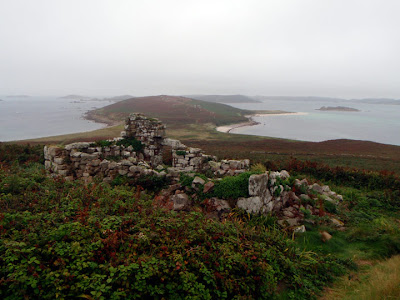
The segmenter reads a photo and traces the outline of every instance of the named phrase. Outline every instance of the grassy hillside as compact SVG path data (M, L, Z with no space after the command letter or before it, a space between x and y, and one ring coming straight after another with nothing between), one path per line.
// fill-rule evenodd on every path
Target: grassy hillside
M189 98L205 101L211 102L224 103L258 103L261 102L250 97L242 95L190 95Z
M192 124L204 124L211 123L218 126L221 125L247 121L246 114L251 114L252 112L245 110L235 108L227 105L202 101L183 97L169 96L152 96L146 97L133 98L123 101L92 111L88 113L88 118L95 120L103 120L108 119L112 121L119 121L123 119L133 112L142 112L149 116L158 118L170 127L176 128L183 125Z
M306 177L312 182L317 180L343 195L344 201L338 206L325 204L326 216L310 216L305 224L307 232L294 234L280 229L274 216L252 216L237 209L219 219L211 216L207 200L199 201L191 212L176 212L159 200L155 192L163 186L149 185L145 192L120 180L110 185L97 181L88 185L80 181L70 182L46 176L44 171L42 146L0 145L0 299L52 299L56 298L119 299L151 298L180 299L187 297L203 299L313 299L321 295L333 300L355 293L348 288L346 278L361 278L349 282L353 289L360 288L374 300L382 296L397 297L399 280L398 271L399 262L396 258L364 272L363 266L376 264L379 260L400 253L400 180L388 174L352 173L345 170L321 168L317 165L302 164L292 165L291 174L300 179ZM333 238L323 243L319 234L321 230L329 232ZM339 228L329 221L332 214L346 226ZM341 278L331 290L320 292L337 278ZM383 276L392 271L394 276Z
M327 164L331 166L339 166L378 171L386 170L400 174L400 146L388 145L365 141L349 140L335 140L320 142L313 142L293 141L281 139L254 137L242 135L217 133L213 135L215 139L204 140L182 137L183 142L194 147L199 147L203 149L207 152L222 158L249 158L254 162L266 162L271 161L275 163L289 161L293 158Z
M65 143L82 140L92 141L119 135L122 125L85 133L31 140L36 146L8 144L0 144L0 298L8 299L25 298L64 298L110 299L153 298L180 299L184 296L208 299L224 298L259 299L311 299L322 296L326 299L356 299L360 294L354 290L362 290L364 299L397 298L400 281L398 255L384 263L379 261L400 253L400 147L360 141L340 140L314 143L215 132L215 117L228 123L235 122L249 112L222 105L180 97L157 96L126 100L96 111L94 115L118 123L132 111L159 118L167 123L169 136L180 138L187 145L203 148L206 152L224 158L248 158L271 170L287 169L294 177L328 185L343 196L344 200L339 206L325 205L326 216L311 216L305 223L307 232L295 234L281 230L275 216L252 216L236 210L220 219L210 216L210 208L206 200L197 202L193 211L177 213L158 200L156 192L163 187L148 184L148 190L144 192L122 180L109 185L96 181L88 185L78 181L72 182L46 177L43 166L43 143ZM327 231L333 236L327 243L321 240L320 231ZM328 219L333 216L345 224L339 229Z

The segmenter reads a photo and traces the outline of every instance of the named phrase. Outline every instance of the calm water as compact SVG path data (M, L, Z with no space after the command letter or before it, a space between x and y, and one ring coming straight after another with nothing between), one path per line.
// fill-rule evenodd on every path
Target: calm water
M291 115L256 117L253 119L261 123L259 125L234 129L231 133L236 133L275 137L308 141L320 141L336 139L346 139L365 140L388 144L400 145L400 105L388 105L368 104L346 101L329 102L285 101L265 100L264 102L255 104L234 104L233 106L240 108L258 110L283 110L293 112L305 112L305 115ZM361 110L360 112L345 112L321 111L315 110L323 106L343 106L355 108Z
M110 104L110 102L98 100L94 101L86 101L66 99L61 99L54 97L11 98L0 96L3 101L0 101L0 141L8 141L51 136L79 132L89 131L105 127L104 124L97 123L83 119L83 114L89 110Z

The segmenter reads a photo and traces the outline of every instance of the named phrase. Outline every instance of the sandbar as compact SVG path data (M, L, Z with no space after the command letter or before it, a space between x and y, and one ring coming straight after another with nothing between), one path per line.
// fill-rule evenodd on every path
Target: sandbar
M306 115L309 113L301 112L291 112L287 113L280 113L262 114L246 115L246 116L249 120L245 122L238 123L229 125L220 126L216 128L217 131L225 133L229 133L234 129L247 126L252 126L260 124L260 122L255 121L254 122L253 117L257 117L278 116L285 116L302 115Z

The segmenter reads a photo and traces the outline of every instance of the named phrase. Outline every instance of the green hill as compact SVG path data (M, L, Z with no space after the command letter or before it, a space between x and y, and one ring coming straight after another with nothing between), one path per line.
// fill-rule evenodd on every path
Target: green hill
M155 96L141 97L129 99L89 112L87 117L92 120L109 123L117 121L121 121L131 113L136 112L140 112L152 117L158 118L169 126L179 126L183 124L202 124L211 123L218 126L233 123L247 121L246 114L251 114L251 111L244 110L218 103L214 103L192 99L184 97L159 95L161 96Z

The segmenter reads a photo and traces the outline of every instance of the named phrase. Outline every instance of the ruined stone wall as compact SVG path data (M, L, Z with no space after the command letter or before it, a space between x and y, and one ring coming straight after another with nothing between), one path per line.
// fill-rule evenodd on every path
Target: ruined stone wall
M145 145L144 152L144 159L150 163L153 167L155 167L162 163L163 142L165 135L165 126L157 119L152 118L148 118L141 114L131 114L126 120L125 130L120 133L123 138L134 138L140 141Z
M78 178L84 178L91 180L93 176L99 175L107 181L112 180L117 174L134 176L137 172L129 173L129 167L139 165L143 169L149 169L150 167L144 160L143 153L136 153L131 146L126 147L122 145L98 146L94 144L85 142L68 144L64 147L56 146L45 146L44 150L45 164L45 168L51 172L61 175L70 180ZM116 157L119 161L114 161ZM117 138L114 142L118 142Z
M202 150L198 148L187 147L178 140L169 139L165 139L163 144L172 147L172 156L173 160L172 164L174 168L187 172L204 172L208 170L212 171L214 175L221 176L228 175L233 176L244 172L248 170L250 166L250 160L246 159L242 160L225 160L217 161L217 157L205 154Z
M110 181L118 175L125 175L129 177L137 176L141 174L148 174L162 164L164 146L170 146L172 150L172 164L171 173L175 176L181 172L204 172L210 169L216 176L235 175L248 170L250 163L248 159L239 161L233 160L217 162L216 157L204 154L201 149L188 147L177 140L165 139L165 126L156 119L148 118L141 114L131 114L126 120L125 130L120 133L122 137L111 140L103 141L103 145L88 142L72 143L64 147L56 146L45 146L44 151L46 169L53 173L61 175L69 179L83 178L90 180L95 176L100 176L106 181ZM140 151L135 151L132 145L126 146L119 141L128 141L133 138L141 142L145 148Z
M177 140L165 138L165 127L157 119L150 119L140 114L133 114L126 121L125 131L121 133L123 137L97 143L82 142L69 144L64 147L56 146L44 146L45 168L52 173L60 175L69 180L82 178L87 182L92 181L94 176L98 176L106 182L111 182L118 175L126 176L132 178L138 178L144 175L163 176L169 178L170 186L160 194L164 201L172 201L174 210L185 210L190 209L192 201L198 196L193 191L199 192L201 188L204 194L211 193L218 179L202 179L194 173L213 174L218 177L227 176L233 176L247 171L250 166L250 160L225 160L217 161L216 157L204 154L201 149L188 147ZM289 180L289 174L285 171L279 172L267 172L250 176L248 184L248 191L249 197L236 199L220 199L210 196L207 203L219 213L238 207L250 213L269 215L272 211L276 213L281 220L277 221L283 226L296 226L300 225L305 216L304 211L307 210L309 214L317 215L321 212L315 203L322 203L326 201L337 204L343 198L325 186L321 186L317 184L309 185L306 180ZM162 166L162 153L165 146L172 147L172 167ZM193 176L192 189L182 186L179 182L180 172L187 172L188 176ZM143 143L145 149L139 150L133 146L136 141L129 138L135 138ZM340 221L332 220L341 226Z

